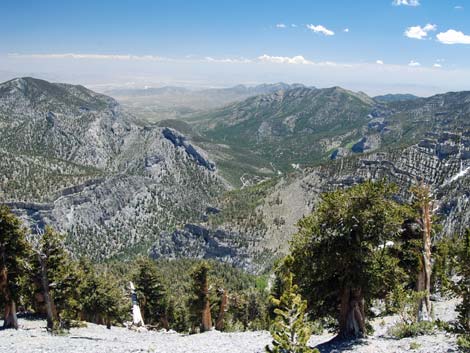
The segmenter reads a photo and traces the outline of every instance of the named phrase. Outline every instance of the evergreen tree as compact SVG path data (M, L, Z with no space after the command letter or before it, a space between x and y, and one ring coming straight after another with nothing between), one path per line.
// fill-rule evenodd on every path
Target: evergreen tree
M307 344L312 332L307 322L305 313L307 304L298 292L298 286L293 284L293 276L291 272L287 270L292 262L292 257L288 256L285 260L282 271L277 271L277 276L283 284L283 294L279 297L272 296L271 301L274 307L275 319L270 331L273 338L272 347L267 346L265 350L269 353L319 353L318 349L310 349Z
M459 255L459 267L458 274L460 278L459 282L457 284L457 292L462 298L462 302L458 305L457 310L459 314L458 320L459 324L459 330L464 334L463 338L467 340L469 352L470 350L470 229L468 229L466 233L462 248Z
M4 307L4 328L18 328L18 324L16 314L16 304L20 289L19 285L21 278L25 272L27 260L29 253L29 247L26 238L26 232L22 227L20 220L12 214L8 208L4 206L0 206L0 302Z
M211 330L212 326L211 311L209 296L208 274L210 269L209 265L205 262L202 262L191 270L192 285L190 297L188 302L190 317L192 324L192 330L194 333L196 325L199 325L201 332Z
M410 216L409 208L396 203L395 196L398 191L397 187L383 181L377 182L368 181L345 190L339 190L324 194L314 213L299 222L299 232L294 237L291 247L291 251L294 259L292 268L302 293L307 300L312 313L317 317L337 316L340 335L344 337L358 337L366 334L366 305L376 298L384 298L391 289L402 284L404 273L398 266L399 260L391 249L399 241L404 220Z
M114 321L123 321L129 309L128 301L123 290L119 287L118 282L114 276L108 273L97 273L91 263L85 259L80 260L80 266L82 270L82 282L79 289L80 293L81 315L82 319L99 324L105 324L109 329Z
M44 231L38 230L36 235L33 235L30 240L33 250L36 256L33 257L33 281L37 284L40 293L42 293L47 316L47 329L52 332L69 327L70 320L76 316L78 305L78 282L77 271L64 245L64 237L60 234L56 232L50 227L46 227Z
M138 265L137 272L134 277L134 285L135 283L139 304L142 310L143 317L145 323L154 325L159 324L165 329L169 328L168 310L169 300L161 275L157 268L155 261L147 258L140 258L137 262Z

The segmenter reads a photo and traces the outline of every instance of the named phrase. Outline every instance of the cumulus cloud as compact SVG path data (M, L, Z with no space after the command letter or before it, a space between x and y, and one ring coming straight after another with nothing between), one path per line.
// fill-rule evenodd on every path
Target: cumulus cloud
M425 38L428 36L429 32L437 30L437 26L433 24L427 24L423 27L419 26L414 26L408 27L406 31L404 33L406 37L414 39L418 39L420 40Z
M349 33L350 29L349 28L345 28L343 31L343 32L348 33Z
M438 63L436 63L432 66L435 68L442 68L442 65Z
M295 24L291 24L292 29L293 28L297 28L298 26Z
M309 65L314 64L313 62L306 59L302 56L300 55L292 57L275 56L271 56L266 54L262 55L257 58L260 62L274 63L279 64L294 64Z
M438 33L436 37L438 41L444 44L450 44L448 45L457 44L470 44L470 35L467 35L460 31L452 30L454 29L450 29L445 32Z
M376 64L381 65L383 65L385 63L381 60L376 60Z
M335 34L334 31L328 29L322 25L317 25L310 24L306 25L307 28L316 33L320 33L327 36L332 36Z
M411 60L408 65L409 66L414 67L418 67L422 65L420 63L413 60Z
M420 4L419 0L393 0L393 5L396 6L411 6L415 7L420 5Z
M283 23L278 23L277 25L276 23L276 28L283 28L281 29L286 28L286 25Z

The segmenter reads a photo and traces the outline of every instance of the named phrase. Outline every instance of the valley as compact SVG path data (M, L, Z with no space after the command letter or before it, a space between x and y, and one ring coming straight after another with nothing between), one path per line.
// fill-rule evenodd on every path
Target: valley
M134 117L111 98L88 90L84 87L50 83L30 78L22 78L0 84L0 147L1 159L0 198L33 227L49 224L66 233L68 246L77 254L84 254L100 261L148 253L155 258L199 257L217 259L260 274L288 250L288 243L300 218L312 212L322 192L350 186L368 179L379 180L384 178L400 185L402 200L409 200L409 186L423 181L432 187L443 235L461 233L470 218L469 196L470 138L470 92L448 93L431 97L384 102L364 95L339 88L319 89L279 84L253 89L254 93L263 93L203 114L199 113L183 119L163 120L153 123Z

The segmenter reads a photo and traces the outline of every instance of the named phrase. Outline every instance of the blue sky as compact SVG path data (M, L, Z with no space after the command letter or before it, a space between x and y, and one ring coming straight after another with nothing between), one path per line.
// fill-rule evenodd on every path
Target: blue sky
M186 1L176 0L79 0L1 0L0 5L0 78L29 73L46 78L87 84L94 87L118 85L155 85L172 84L220 86L241 83L255 83L277 81L297 81L318 86L339 85L372 93L390 91L408 91L421 94L429 94L445 90L470 89L470 0L368 0L360 1L332 0L328 1L300 0L281 1L213 0Z

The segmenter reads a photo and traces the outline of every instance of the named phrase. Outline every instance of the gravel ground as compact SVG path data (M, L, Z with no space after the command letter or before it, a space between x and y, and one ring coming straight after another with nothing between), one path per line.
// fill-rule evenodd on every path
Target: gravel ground
M125 328L112 327L111 331L100 325L89 324L87 328L73 329L68 335L60 336L51 336L45 330L45 321L20 320L21 329L0 331L0 352L36 353L43 352L61 353L65 352L76 353L115 353L139 352L172 353L263 353L265 345L270 343L271 339L269 333L264 331L255 332L223 333L215 331L194 335L185 335L169 332L157 332L153 331L141 332L132 331ZM331 334L311 337L310 345L318 347L322 353L332 352L387 353L413 352L422 353L458 352L455 342L455 336L440 332L433 335L398 340L388 337L386 333L388 328L396 322L397 317L387 317L372 322L375 329L374 335L366 339L350 342L335 342ZM436 317L448 321L455 318L455 301L433 303ZM412 350L410 346L417 344L419 348ZM0 320L0 326L4 323Z

